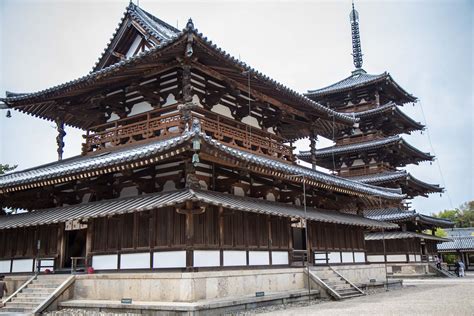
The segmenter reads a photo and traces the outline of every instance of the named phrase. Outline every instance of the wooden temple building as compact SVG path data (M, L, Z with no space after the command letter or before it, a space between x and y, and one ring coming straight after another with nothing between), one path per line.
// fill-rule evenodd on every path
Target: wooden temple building
M433 235L437 227L453 227L452 222L427 216L408 209L405 205L408 200L418 196L426 197L431 193L443 193L443 188L420 180L401 168L409 164L416 164L434 160L433 156L410 145L401 135L423 130L424 126L402 112L401 107L408 103L415 103L417 99L405 90L386 72L378 75L368 74L362 67L363 62L360 41L358 12L353 8L350 15L352 35L353 60L355 69L350 76L336 83L320 89L308 91L306 96L331 110L359 119L355 129L344 129L334 130L335 145L315 150L313 142L311 151L301 152L298 157L306 162L326 168L338 176L357 181L360 183L400 189L407 198L394 207L366 208L358 211L368 218L391 222L400 225L398 230L384 233L378 232L366 234L367 260L371 262L417 262L426 261L437 253L436 244L447 240ZM432 235L422 233L428 229L432 231Z
M47 262L54 270L68 269L80 260L97 271L128 270L158 271L163 270L197 271L204 269L286 266L301 264L308 253L310 264L365 264L369 254L377 250L376 241L364 239L364 232L394 229L399 225L365 217L362 210L397 208L406 197L442 191L439 187L425 183L396 168L411 162L431 160L432 156L416 150L395 134L423 128L404 115L397 106L415 99L400 88L389 75L371 76L358 67L351 77L333 86L302 95L286 87L231 56L198 32L191 19L181 32L132 3L127 8L116 32L91 72L83 77L35 93L8 93L2 100L4 107L57 123L58 161L0 176L0 207L26 210L22 213L0 215L0 274L33 272L38 262ZM318 136L331 138L334 132L337 136L337 146L300 155L302 159L327 167L334 161L335 176L297 165L292 142L308 137L314 142ZM81 155L62 160L65 126L80 128L85 132Z

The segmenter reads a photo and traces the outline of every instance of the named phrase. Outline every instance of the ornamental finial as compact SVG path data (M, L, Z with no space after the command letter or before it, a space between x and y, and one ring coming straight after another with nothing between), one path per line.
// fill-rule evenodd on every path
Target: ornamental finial
M363 63L360 38L359 27L359 17L358 12L355 10L354 3L352 0L352 10L350 14L350 18L352 38L352 50L353 62L355 66L357 69L361 69Z
M195 29L194 28L194 25L192 20L193 19L189 18L187 23L186 25L186 29L191 30Z

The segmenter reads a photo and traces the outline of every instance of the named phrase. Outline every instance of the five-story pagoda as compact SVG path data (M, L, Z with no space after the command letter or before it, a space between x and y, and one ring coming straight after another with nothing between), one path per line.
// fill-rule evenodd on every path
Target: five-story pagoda
M336 83L320 89L307 91L307 97L333 110L359 119L356 129L343 129L335 131L332 138L335 142L334 146L302 152L297 157L305 161L331 170L337 175L367 184L384 186L390 188L400 188L409 200L419 195L426 197L429 193L443 193L443 188L420 180L401 168L407 165L434 160L433 156L412 146L400 135L423 130L424 126L403 113L400 107L408 103L413 103L417 101L416 97L407 92L386 72L378 75L368 74L362 67L363 62L360 39L358 13L353 6L350 16L352 36L353 61L355 69L350 76ZM395 262L405 262L418 261L436 253L436 243L443 239L420 233L426 229L432 229L433 235L436 227L452 226L450 222L439 220L409 210L401 203L396 206L361 210L367 217L400 223L400 232L381 234L369 234L365 240L372 255L368 257L368 261L377 262L384 260L383 239L386 238L388 255L385 254L385 260Z

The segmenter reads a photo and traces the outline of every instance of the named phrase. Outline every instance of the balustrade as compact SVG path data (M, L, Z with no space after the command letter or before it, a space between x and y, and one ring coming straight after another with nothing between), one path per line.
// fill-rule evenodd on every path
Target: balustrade
M92 127L84 137L83 155L119 146L123 146L146 141L171 138L183 134L185 127L185 122L176 105L160 109ZM191 110L191 119L198 118L201 124L201 130L210 136L231 147L241 149L280 160L293 162L294 158L291 147L284 144L285 140L276 135L203 109L198 108Z

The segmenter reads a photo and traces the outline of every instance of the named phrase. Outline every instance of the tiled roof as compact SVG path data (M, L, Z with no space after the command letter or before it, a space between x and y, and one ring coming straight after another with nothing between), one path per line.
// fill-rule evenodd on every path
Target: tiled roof
M440 241L449 241L450 239L438 237L433 235L417 233L409 231L394 231L392 232L384 232L386 233L379 232L373 233L369 233L365 235L365 240L374 241L372 240L394 239L411 239L415 238L422 239Z
M382 188L330 175L308 168L283 162L230 147L201 132L199 122L194 122L192 131L186 131L180 136L167 140L154 142L129 148L114 151L93 156L80 156L35 168L0 176L0 188L29 183L49 179L68 176L75 174L96 170L157 156L164 152L178 147L195 136L200 136L203 141L217 149L236 158L266 169L280 172L286 175L295 175L304 176L306 180L312 180L322 184L329 185L367 195L379 196L386 199L400 200L405 197L399 189Z
M318 89L314 90L308 90L307 96L319 96L331 93L334 93L346 90L355 88L359 86L363 86L374 82L378 82L384 80L389 75L386 73L376 75L368 74L363 70L361 71L357 71L352 74L348 77L342 80L323 88Z
M137 6L134 3L130 2L126 9L120 22L115 32L110 39L110 40L94 67L93 71L99 70L98 66L101 61L108 52L110 52L112 43L116 41L117 34L122 27L122 25L128 16L134 21L140 25L143 29L154 37L161 41L166 41L171 39L179 35L180 31L172 26L161 20Z
M437 246L438 251L443 252L456 251L460 250L460 251L464 250L465 251L474 251L474 236L463 236L461 237L451 236L449 237L453 240L439 244Z
M398 136L392 136L380 139L357 143L344 145L337 145L320 149L316 151L316 157L319 158L329 157L334 154L343 154L355 152L360 152L375 149L386 146L394 145L395 144L399 144L422 158L422 160L432 160L434 157L427 153L422 152L416 148L409 144L401 137L397 135ZM310 151L300 151L298 158L303 159L309 158L311 154Z
M416 217L416 211L404 210L399 208L393 207L395 208L386 208L378 209L364 210L364 215L365 217L377 220L395 222L410 220Z
M410 181L426 189L428 193L431 192L444 192L443 188L439 187L439 185L431 184L427 183L416 178L412 175L404 170L399 171L387 171L379 173L365 175L361 176L351 177L351 179L356 180L360 182L368 184L377 185L394 182L399 180Z
M466 228L455 228L447 229L445 230L448 235L448 236L455 237L474 237L474 227L468 227Z
M359 118L362 120L373 117L390 112L397 116L412 127L408 131L417 130L424 130L424 125L414 120L403 112L393 101L388 103L368 110L357 112L344 112L345 114L350 115L354 117Z
M353 215L345 214L336 211L322 210L309 207L305 213L302 207L281 203L267 201L259 199L239 196L211 191L185 189L174 191L149 194L133 197L102 201L28 212L14 215L0 216L0 229L7 229L20 227L58 223L74 220L84 220L90 218L102 217L127 213L145 211L180 204L188 200L199 201L208 204L246 212L260 213L295 218L306 218L314 221L366 227L378 229L390 229L399 227L394 224L376 221Z
M318 89L314 90L308 90L307 96L316 98L331 94L342 92L354 89L368 85L374 83L381 82L386 80L391 82L397 89L407 96L408 100L415 101L416 97L413 96L400 87L392 78L389 73L385 72L381 74L374 75L367 74L364 70L360 69L355 71L348 77L342 80L323 88Z

